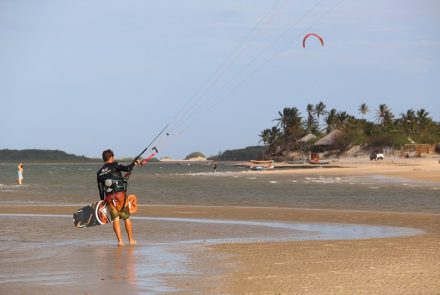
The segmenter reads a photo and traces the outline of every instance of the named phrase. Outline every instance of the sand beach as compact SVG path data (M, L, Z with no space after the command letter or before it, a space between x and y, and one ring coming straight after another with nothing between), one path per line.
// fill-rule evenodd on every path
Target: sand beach
M78 208L74 205L4 203L0 210L3 219L2 227L0 290L2 294L118 294L123 291L129 294L440 294L440 213L436 210L398 211L320 208L241 206L174 205L142 204L134 218L137 246L116 247L110 225L78 231L71 226L71 213ZM361 176L380 177L382 182L409 181L428 183L427 189L436 189L440 184L440 165L437 158L413 159L387 159L383 161L372 161L353 158L332 161L337 168L293 169L235 172L241 175L271 175L274 180L278 175ZM317 232L315 225L323 227L330 225L329 235ZM348 229L346 237L337 235ZM387 236L396 232L398 236Z

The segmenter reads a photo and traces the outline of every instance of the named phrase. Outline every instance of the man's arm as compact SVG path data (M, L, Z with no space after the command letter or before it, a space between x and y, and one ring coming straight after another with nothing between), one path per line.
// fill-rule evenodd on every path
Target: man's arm
M97 179L98 188L100 197L101 200L104 200L104 189L102 184L99 179L98 177Z
M137 163L132 163L129 165L123 165L118 163L117 168L118 172L119 171L129 172L132 171L134 167L135 167Z

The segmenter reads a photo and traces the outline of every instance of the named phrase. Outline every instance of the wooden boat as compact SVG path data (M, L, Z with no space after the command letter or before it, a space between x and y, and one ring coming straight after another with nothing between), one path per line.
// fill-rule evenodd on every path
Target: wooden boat
M274 168L273 164L273 160L250 160L251 163L256 165L252 166L250 166L250 169L253 170L257 171L273 169Z
M330 161L314 160L308 160L310 161L306 161L310 164L329 164L330 162Z
M251 160L249 161L255 164L261 165L265 164L268 165L272 165L273 161L274 160Z
M274 169L274 166L265 167L259 166L254 166L250 167L251 170L258 171L269 170Z

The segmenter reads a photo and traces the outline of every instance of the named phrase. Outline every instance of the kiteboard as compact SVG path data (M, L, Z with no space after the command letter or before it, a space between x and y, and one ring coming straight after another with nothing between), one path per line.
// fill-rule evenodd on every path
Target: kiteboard
M78 228L89 227L106 224L112 222L112 219L110 211L110 205L106 201L102 200L98 202L95 202L80 209L73 213L73 221L74 225ZM136 195L127 195L127 204L130 215L137 212L137 199Z
M75 227L80 228L86 227L90 227L105 224L111 222L111 218L110 209L108 203L102 200L98 202L95 202L76 211L73 215L73 220Z

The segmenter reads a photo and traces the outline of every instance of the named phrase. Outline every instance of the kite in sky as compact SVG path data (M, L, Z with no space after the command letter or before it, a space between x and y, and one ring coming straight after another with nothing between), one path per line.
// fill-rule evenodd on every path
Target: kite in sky
M306 42L306 41L309 37L313 36L319 39L320 42L322 46L324 46L324 42L323 38L318 35L314 33L310 33L306 35L305 36L303 39L303 48L305 48Z

